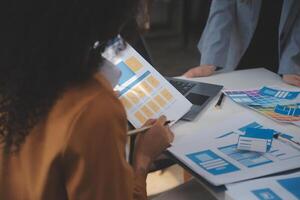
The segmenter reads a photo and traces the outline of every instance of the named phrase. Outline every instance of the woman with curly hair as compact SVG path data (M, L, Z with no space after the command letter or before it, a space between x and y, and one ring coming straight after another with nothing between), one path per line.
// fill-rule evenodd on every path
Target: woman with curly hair
M127 127L125 112L107 80L97 72L97 68L102 61L101 54L102 49L93 47L96 41L104 42L117 35L124 21L135 14L137 1L131 0L73 0L29 1L12 0L7 2L1 2L0 9L1 33L0 44L0 200L21 200L100 199L110 200L119 199L146 199L145 182L148 168L152 162L169 144L173 137L171 131L163 125L166 120L164 116L156 120L149 120L147 124L153 124L153 128L137 138L134 159L133 168L125 161L125 148Z

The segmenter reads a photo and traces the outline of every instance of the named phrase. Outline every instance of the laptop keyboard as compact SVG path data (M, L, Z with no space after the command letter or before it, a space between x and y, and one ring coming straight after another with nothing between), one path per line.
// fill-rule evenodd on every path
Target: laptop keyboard
M196 83L185 82L183 81L169 80L169 81L178 91L184 95L193 88L196 84Z

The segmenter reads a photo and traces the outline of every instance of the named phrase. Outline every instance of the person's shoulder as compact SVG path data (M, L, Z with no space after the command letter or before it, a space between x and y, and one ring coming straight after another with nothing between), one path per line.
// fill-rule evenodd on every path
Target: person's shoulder
M97 74L85 83L68 89L64 93L56 103L53 107L49 114L48 121L57 124L63 123L65 126L69 126L84 112L89 115L84 114L85 117L89 118L90 121L97 118L99 120L111 118L118 119L123 121L126 120L126 116L125 111L121 103L118 99L108 81L100 74Z
M68 131L66 143L64 149L83 148L87 144L92 145L99 144L99 141L102 141L101 145L110 148L112 143L116 143L122 146L126 141L126 137L127 123L125 110L115 94L109 84L102 76L99 76L93 80L95 80L93 87L99 89L83 103L77 111L72 117L73 118L69 126Z
M102 111L106 110L109 112L116 111L122 114L126 113L121 103L109 82L100 74L99 73L94 76L94 80L98 83L98 89L97 93L90 103L90 106L94 107L101 108Z
M63 114L71 112L77 112L87 105L91 101L93 101L96 97L98 100L98 106L101 106L101 104L108 100L118 105L118 100L114 93L112 88L109 83L101 74L97 73L89 80L84 83L66 89L57 102L54 109L59 111Z
M124 109L122 105L112 87L109 82L105 79L106 78L99 73L93 77L88 90L92 90L88 92L87 98L84 103L81 107L81 112L87 113L90 120L96 119L99 123L101 120L106 121L112 120L120 124L124 124L126 121L126 114Z
M112 119L117 120L122 120L126 119L126 116L125 111L121 103L117 97L113 92L109 91L107 91L107 88L101 88L101 91L99 92L88 101L84 107L85 112L89 113L93 113L93 115L97 116L98 120L104 119L107 120Z
M123 143L127 126L126 113L121 103L118 99L108 81L102 75L96 75L90 82L75 89L68 94L66 94L68 100L64 102L64 105L70 107L68 121L68 130L66 136L66 142L63 148L64 150L68 146L73 148L74 145L79 147L83 145L82 142L89 140L89 143L93 143L93 140L97 141L101 140L110 141L119 140ZM65 104L67 101L72 102L73 106Z

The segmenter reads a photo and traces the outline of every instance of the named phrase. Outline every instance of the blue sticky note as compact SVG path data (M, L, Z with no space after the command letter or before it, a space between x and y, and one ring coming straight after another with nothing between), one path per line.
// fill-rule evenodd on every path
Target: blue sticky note
M267 152L271 149L273 138L275 131L271 129L251 128L247 128L244 135L240 135L238 140L237 149L242 150L252 151L261 152L263 153Z
M249 128L262 128L262 125L256 122L253 122L239 129L241 132L247 132L245 131Z
M265 139L273 139L273 136L275 131L271 129L254 128L247 128L245 132L245 136L256 138Z

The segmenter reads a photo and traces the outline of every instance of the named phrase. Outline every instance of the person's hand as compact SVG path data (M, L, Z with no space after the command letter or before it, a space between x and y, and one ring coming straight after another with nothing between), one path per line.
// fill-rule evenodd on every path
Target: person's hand
M203 77L212 75L215 71L216 70L216 66L212 65L201 65L190 69L182 75L188 78L199 77Z
M299 87L300 87L300 75L294 74L286 74L284 75L283 76L283 81L291 85L293 85Z
M145 133L139 134L136 139L135 149L134 156L134 161L133 165L136 172L138 171L143 173L147 173L150 166L153 161L154 160L168 147L169 147L174 138L174 136L168 126L164 126L165 121L166 122L166 118L167 117L163 116L156 120L148 120L145 125L145 126L152 125L154 126Z

